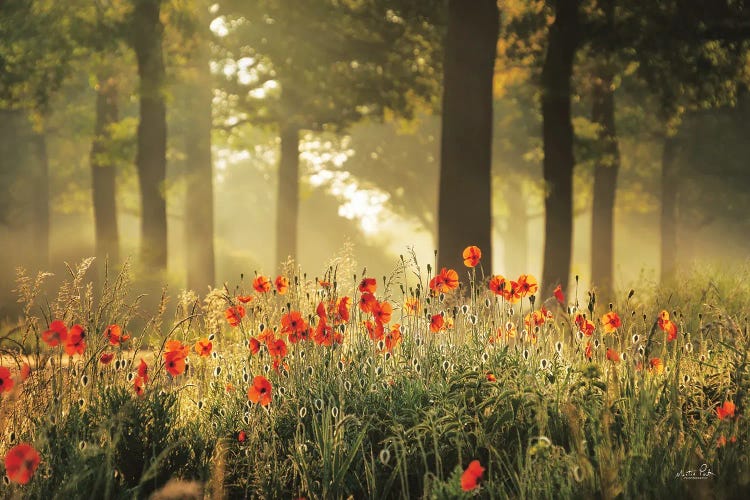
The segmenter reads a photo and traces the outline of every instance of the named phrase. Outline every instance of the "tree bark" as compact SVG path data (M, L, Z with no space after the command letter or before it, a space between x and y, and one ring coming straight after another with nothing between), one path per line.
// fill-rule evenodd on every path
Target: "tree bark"
M190 104L187 109L189 113L186 134L186 184L185 225L187 268L187 288L198 291L205 291L207 287L215 284L213 171L211 150L212 100L212 88L209 65L208 40L201 38L195 53L192 80L188 82L188 94L190 98Z
M299 204L299 129L296 125L283 124L280 131L280 158L277 193L276 256L276 264L278 269L290 257L296 259L297 253L297 231Z
M579 44L578 33L579 23L578 14L579 0L558 0L556 4L556 16L549 32L548 46L541 77L542 89L543 147L544 151L543 174L546 185L545 212L545 236L542 283L544 296L548 295L556 285L560 284L563 289L567 289L571 263L573 220L573 204L572 191L574 163L573 144L573 130L571 118L571 81L574 57Z
M488 273L492 273L492 240L491 169L493 90L492 86L499 28L499 13L496 0L476 0L469 2L450 0L448 5L449 13L445 49L444 82L441 143L441 160L438 203L438 265L463 270L462 251L467 246L476 244L482 251L482 267Z
M521 190L521 182L517 176L510 175L506 181L506 198L509 210L508 215L507 233L505 237L505 252L506 272L514 275L528 272L528 215L526 201Z
M675 279L677 254L677 241L678 195L679 173L675 162L675 158L677 145L674 137L666 136L664 142L662 160L661 193L661 282L667 284Z
M598 125L599 158L594 168L591 247L592 274L591 278L603 301L609 302L612 297L614 282L613 276L614 208L616 197L617 180L620 163L619 149L615 126L615 110L612 72L604 68L594 83L592 113L592 121Z
M95 253L98 262L98 266L101 270L106 259L112 267L119 263L119 236L116 206L116 170L108 146L111 136L110 126L118 120L117 91L117 84L113 78L99 77L97 91L95 127L90 159L92 178L92 192L95 227Z
M136 0L133 15L133 46L136 54L140 84L140 120L138 125L136 162L141 196L141 261L146 268L153 271L165 271L167 263L167 224L165 195L166 161L166 108L163 90L165 73L162 49L163 26L160 20L160 12L161 0Z

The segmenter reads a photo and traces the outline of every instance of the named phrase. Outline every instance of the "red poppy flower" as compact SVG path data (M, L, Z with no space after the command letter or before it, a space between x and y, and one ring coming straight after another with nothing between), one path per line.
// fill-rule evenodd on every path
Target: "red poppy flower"
M171 340L166 343L164 356L165 360L165 367L170 374L175 377L184 373L186 366L185 360L189 352L189 347L183 344L178 340Z
M489 289L496 295L502 295L504 290L507 285L506 279L500 275L496 275L491 277L489 281Z
M68 332L64 347L66 353L71 356L78 354L82 355L84 353L86 346L85 339L85 331L81 325L75 324Z
M269 380L262 376L256 376L253 381L253 385L248 389L248 397L251 402L258 403L262 406L266 406L272 401L272 385Z
M255 297L251 295L247 295L245 296L237 296L237 300L242 303L245 304L251 302L254 298Z
M204 357L210 355L212 350L212 342L208 338L204 338L197 341L194 347L195 352L200 356Z
M472 268L477 266L481 260L482 254L480 249L476 246L470 246L465 248L462 255L465 266Z
M538 290L538 284L537 280L533 276L525 274L521 274L517 280L518 292L521 297L525 297L529 295L534 295Z
M601 319L601 323L603 326L605 333L612 333L616 331L621 325L621 320L617 313L611 311L603 315Z
M585 357L589 360L591 360L593 355L592 346L591 342L587 342L587 344L585 348Z
M339 321L344 322L348 322L350 318L349 309L350 311L350 305L351 299L345 296L338 299L337 304L337 309L338 317Z
M431 288L441 292L446 293L458 288L459 284L458 274L455 270L451 269L442 268L440 272L436 277L435 288L432 287L432 280L431 283Z
M107 365L111 363L111 362L114 358L114 353L111 353L103 352L100 357L100 363L104 365Z
M545 323L546 319L546 311L542 309L540 310L536 310L531 313L527 314L524 319L525 325L530 328L534 326L540 326Z
M385 347L385 351L391 352L401 341L400 324L395 324L391 329L388 334L386 334L384 339Z
M316 344L321 345L328 346L332 346L335 341L334 331L332 327L327 324L325 320L321 320L318 324L313 334L313 340Z
M68 331L64 322L60 320L54 320L50 325L49 329L42 333L42 340L50 347L55 347L66 340Z
M138 376L142 378L144 383L147 383L149 379L148 372L148 366L145 361L141 358L138 368Z
M23 381L27 380L31 373L31 369L28 363L23 363L20 370L20 375L21 381Z
M187 357L189 353L189 347L178 340L173 339L169 341L165 344L165 352L170 353L179 353L179 355L183 357Z
M241 320L245 315L245 309L242 305L237 305L228 308L225 312L226 318L231 327L235 327L239 325Z
M565 298L564 293L562 290L561 285L558 284L556 288L554 289L553 294L557 300L560 304L564 304L565 302Z
M440 314L436 314L431 317L430 326L430 330L435 333L439 332L443 329L445 324L444 317Z
M650 370L659 374L663 373L664 369L663 363L662 362L660 358L654 358L650 359L649 364Z
M676 339L677 335L677 325L673 322L670 319L669 313L665 310L662 310L659 315L658 321L658 325L663 331L667 333L667 340L672 341Z
M735 411L736 407L733 401L727 400L720 406L716 408L716 412L719 419L722 420L729 418L733 418L735 415Z
M250 338L249 341L249 348L252 354L256 354L258 353L260 349L261 343L258 339L254 338Z
M478 460L473 460L463 473L461 477L461 488L465 491L470 491L476 488L480 479L482 478L484 469Z
M391 318L392 312L392 306L386 301L377 303L372 312L375 320L383 324L389 323Z
M134 379L133 384L134 390L137 396L142 397L145 391L145 382L142 376L136 376Z
M243 431L239 431L237 438L238 442L245 442L247 437L246 433L243 429Z
M361 293L367 293L374 294L376 291L376 287L377 287L375 278L368 278L366 277L361 280L359 284L358 288Z
M0 366L0 393L7 392L11 391L15 383L8 368Z
M105 330L104 335L109 341L112 346L117 346L125 342L130 339L130 335L123 335L120 325L114 324L108 326Z
M493 373L489 372L488 372L486 376L486 379L490 382L494 382L497 380L495 375Z
M277 358L282 358L287 355L287 348L286 344L283 339L279 339L269 343L268 349L272 357Z
M30 481L36 470L41 460L39 455L32 445L25 443L20 443L9 450L5 457L5 463L6 475L10 481L24 485Z
M271 282L269 278L262 275L258 275L253 282L253 288L259 293L265 293L270 291L272 286Z
M279 275L276 279L274 283L277 291L280 296L286 294L289 286L289 281L286 277Z
M374 324L369 320L365 322L365 327L368 333L368 335L372 340L377 342L383 338L384 332L384 328L383 324L376 321Z
M585 318L584 314L577 313L574 320L580 331L586 335L589 336L593 335L594 331L595 331L595 327L594 323Z
M291 333L298 333L306 329L307 325L300 312L296 311L291 311L282 317L281 323L282 327L282 333L290 334Z
M377 299L375 297L372 293L366 292L361 294L359 302L359 306L360 310L366 313L371 313L374 309L378 303Z
M620 356L618 352L610 348L607 348L606 353L606 358L611 361L616 363L620 361Z

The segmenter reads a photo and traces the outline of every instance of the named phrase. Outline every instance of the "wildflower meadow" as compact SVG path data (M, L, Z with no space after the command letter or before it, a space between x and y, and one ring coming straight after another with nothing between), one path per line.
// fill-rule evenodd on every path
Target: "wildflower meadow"
M16 324L4 326L0 338L0 450L3 498L666 498L746 498L750 491L747 403L750 384L747 313L750 297L746 272L724 277L695 271L671 291L644 282L642 288L621 291L613 303L599 303L595 291L555 289L546 297L534 276L485 276L479 247L465 249L463 269L447 269L419 263L413 253L402 256L390 276L373 277L346 258L337 259L319 276L310 276L290 264L280 276L253 275L201 296L187 290L171 298L166 290L156 311L144 311L127 265L96 289L87 277L91 258L70 269L68 280L56 291L46 289L46 273L31 276L19 270L16 290L25 316Z

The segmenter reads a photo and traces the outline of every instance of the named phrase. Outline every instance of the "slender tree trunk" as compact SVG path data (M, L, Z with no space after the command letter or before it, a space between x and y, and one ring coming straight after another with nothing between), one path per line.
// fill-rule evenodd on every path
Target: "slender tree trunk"
M546 185L545 212L545 238L542 283L545 297L558 284L567 289L571 263L573 220L573 201L572 192L574 160L573 147L573 130L571 118L571 81L574 57L578 46L578 12L579 0L558 0L556 4L556 16L549 32L548 48L542 71L542 88L543 146L544 150L543 173Z
M280 132L280 160L277 195L276 254L276 264L278 269L290 257L297 259L297 229L299 206L299 130L295 125L282 125Z
M208 40L200 39L194 55L194 65L192 79L188 84L188 94L190 98L189 115L186 134L186 177L187 187L185 208L187 271L187 289L205 291L208 286L215 286L213 172L211 152L212 92L209 64Z
M145 267L153 271L165 271L167 263L167 224L165 195L166 161L166 108L163 90L165 74L162 50L163 25L159 19L161 0L136 0L133 15L133 46L136 54L140 84L140 118L137 137L138 146L136 160L141 196L141 260Z
M492 85L499 27L499 13L496 0L474 0L470 2L450 0L448 5L449 13L445 50L444 85L442 116L441 159L438 210L438 259L441 266L463 269L462 252L466 246L476 245L483 251L482 265L487 274L492 272L491 153L492 145Z
M46 137L45 132L32 132L32 156L34 164L34 191L35 201L31 204L32 211L31 240L35 265L38 270L48 269L49 265L50 241L50 201L49 162L47 150Z
M99 269L103 269L103 263L107 260L111 266L116 266L119 262L119 237L116 208L116 170L108 146L111 139L110 126L118 120L117 87L115 80L111 78L100 77L98 81L95 128L90 160L92 176L92 191L95 227L95 235L96 255Z
M661 282L666 284L672 281L675 277L677 254L677 241L678 195L679 173L675 162L676 146L676 138L667 136L664 141L662 160L661 193Z
M505 242L506 273L514 274L526 273L528 264L528 217L526 201L521 190L521 183L517 176L511 175L506 180L505 194L509 209L507 231Z
M618 143L615 126L615 111L613 81L611 73L606 68L595 82L593 92L592 121L599 126L598 137L600 155L594 169L591 249L592 269L592 282L598 288L600 296L604 301L611 301L614 283L613 276L614 209L620 160Z

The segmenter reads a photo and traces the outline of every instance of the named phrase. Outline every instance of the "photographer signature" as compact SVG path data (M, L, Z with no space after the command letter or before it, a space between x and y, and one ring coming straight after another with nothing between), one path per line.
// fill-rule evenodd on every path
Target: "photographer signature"
M677 472L675 476L676 479L686 479L690 480L701 479L706 479L716 477L716 474L711 471L710 467L706 464L702 464L698 470L690 470Z

